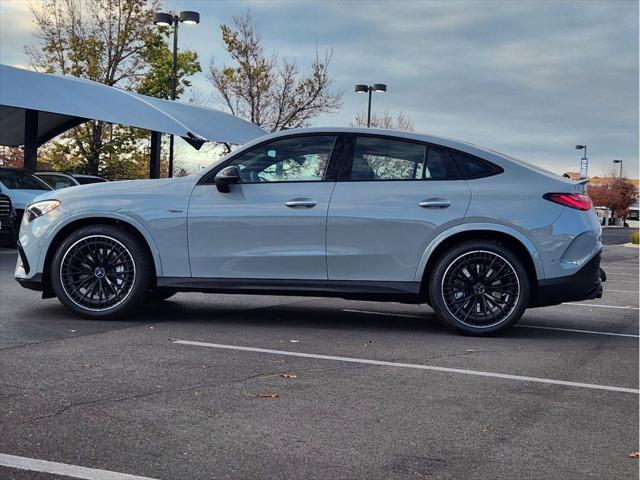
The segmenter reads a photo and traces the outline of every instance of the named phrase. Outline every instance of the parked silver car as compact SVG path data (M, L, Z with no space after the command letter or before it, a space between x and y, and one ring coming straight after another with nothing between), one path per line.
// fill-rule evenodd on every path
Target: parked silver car
M265 136L232 152L203 175L171 179L108 183L49 192L30 205L20 230L19 258L14 276L24 287L42 290L45 297L56 295L65 306L88 318L114 317L149 298L166 298L178 291L189 291L309 295L430 304L442 322L464 333L481 335L500 332L516 322L527 307L600 297L602 291L600 267L601 229L590 201L579 185L510 157L463 142L410 133L366 129L318 128L286 131Z

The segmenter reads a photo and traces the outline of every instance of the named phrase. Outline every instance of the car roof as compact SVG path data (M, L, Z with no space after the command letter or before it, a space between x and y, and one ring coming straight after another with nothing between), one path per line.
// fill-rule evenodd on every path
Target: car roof
M405 131L357 127L307 127L303 128L298 128L279 131L261 137L250 143L258 143L270 138L275 138L283 136L304 134L307 133L346 133L357 134L380 135L414 140L441 145L447 144L452 146L456 145L460 147L470 147L490 153L490 150L464 141L438 136L420 133Z
M41 174L52 175L72 176L74 176L65 172L49 171L36 171L38 172L33 172L37 175Z

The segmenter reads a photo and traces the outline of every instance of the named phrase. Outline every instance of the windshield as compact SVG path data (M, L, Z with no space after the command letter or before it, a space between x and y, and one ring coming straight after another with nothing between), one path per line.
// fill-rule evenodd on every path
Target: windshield
M27 171L15 169L0 169L0 181L7 189L20 189L43 190L52 190L52 188L45 182Z

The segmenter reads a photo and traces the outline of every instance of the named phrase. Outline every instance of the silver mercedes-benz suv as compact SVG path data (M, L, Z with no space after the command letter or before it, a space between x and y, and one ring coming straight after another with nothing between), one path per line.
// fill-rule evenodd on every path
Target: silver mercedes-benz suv
M43 291L43 297L57 296L66 307L87 318L113 318L147 299L163 300L179 291L307 295L429 304L442 322L466 334L494 334L516 323L526 308L600 297L604 273L600 271L601 229L590 200L579 185L508 156L458 141L417 134L367 129L317 128L286 131L264 136L232 152L204 174L182 178L105 183L47 192L26 209L19 236L19 257L14 277L25 287Z

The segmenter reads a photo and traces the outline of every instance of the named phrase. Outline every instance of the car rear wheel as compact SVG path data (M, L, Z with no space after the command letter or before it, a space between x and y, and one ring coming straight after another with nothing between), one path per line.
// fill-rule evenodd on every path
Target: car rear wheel
M152 273L151 259L139 241L127 231L110 225L99 225L81 228L67 237L60 245L54 256L51 273L52 286L58 298L66 307L87 318L111 318L121 315L144 300Z
M431 303L439 319L446 325L462 333L473 335L487 335L500 333L510 327L521 318L528 304L530 289L527 273L521 260L509 249L498 242L483 240L465 242L447 251L435 265L430 278L430 297Z

